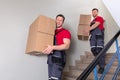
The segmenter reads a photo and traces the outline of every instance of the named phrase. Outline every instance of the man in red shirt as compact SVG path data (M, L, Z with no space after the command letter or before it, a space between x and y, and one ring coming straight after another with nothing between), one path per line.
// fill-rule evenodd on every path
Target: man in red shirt
M66 61L66 59L65 50L69 49L71 36L70 32L64 28L63 29L63 25L65 18L62 14L60 14L56 16L56 28L55 33L54 44L53 46L49 45L48 46L43 52L43 53L48 54L48 59L47 64L48 62L48 68L49 80L61 80L62 72L64 68Z
M90 39L90 43L91 51L95 57L96 56L97 56L104 47L104 19L100 16L98 16L98 10L99 9L96 8L92 9L92 15L94 19L92 21L90 25L90 28L86 30L89 30L86 32L89 32L91 36ZM99 74L103 73L105 65L105 55L102 55L102 56L99 60L98 64L100 68L99 67L98 73L101 73Z

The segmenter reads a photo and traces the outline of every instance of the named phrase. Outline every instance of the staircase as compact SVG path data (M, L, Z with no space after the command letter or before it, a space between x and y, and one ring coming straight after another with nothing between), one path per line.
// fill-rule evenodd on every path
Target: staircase
M87 66L91 63L94 58L94 57L91 52L87 52L86 50L85 55L81 55L80 58L80 60L76 60L75 62L75 66L69 66L69 72L63 72L63 79L61 80L76 80L78 76L82 73ZM105 77L104 80L112 80L113 75L117 67L118 63L118 60L117 62L118 58L117 60L116 58L110 69L108 73ZM114 53L108 53L110 54L106 54L106 59L105 57L106 61L106 65L108 63L111 58L113 54ZM88 76L87 80L94 80L93 72L90 72L92 73ZM102 74L98 74L98 77L102 76L100 75ZM117 80L120 80L120 76L119 76ZM98 70L98 65L97 68Z

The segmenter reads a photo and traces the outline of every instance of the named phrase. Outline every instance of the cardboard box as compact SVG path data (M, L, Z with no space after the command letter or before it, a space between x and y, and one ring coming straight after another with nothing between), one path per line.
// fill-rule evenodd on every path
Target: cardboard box
M90 27L91 17L91 15L87 15L84 14L80 15L80 21L78 27L78 31L77 35L79 40L88 40L89 36L89 33L86 33L85 35L84 30L89 27Z
M55 20L52 19L45 16L39 16L31 25L29 29L29 33L27 42L26 53L28 54L32 54L37 55L42 54L42 51L47 48L48 45L53 45L54 35L55 28L56 24L55 26Z
M41 15L30 25L37 28L35 30L40 32L54 35L55 27L56 27L55 20L51 18L47 17L43 15Z
M91 15L88 15L82 14L81 13L80 18L79 24L82 24L89 25L91 20Z
M82 25L82 24L78 26L78 33L77 33L79 41L80 40L88 40L89 36L89 33L86 33L85 35L84 30L90 26L88 25Z
M42 54L42 51L47 48L48 44L51 45L53 45L54 36L53 35L43 34L45 33L36 32L35 35L31 35L31 33L29 36L28 43L26 51L26 53L35 55Z

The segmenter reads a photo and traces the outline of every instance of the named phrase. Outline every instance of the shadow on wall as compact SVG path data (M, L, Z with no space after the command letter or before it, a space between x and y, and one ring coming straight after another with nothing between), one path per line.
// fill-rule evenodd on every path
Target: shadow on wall
M76 35L75 35L71 29L71 26L67 24L64 24L64 28L70 31L71 35L71 42L69 50L65 51L68 53L74 53L75 51L76 46L75 42L75 38L72 37L74 36L78 36Z
M76 41L74 37L74 36L78 36L75 34L74 33L72 29L71 31L71 26L68 24L64 24L64 28L70 31L71 35L71 42L70 47L67 51L66 49L66 56L67 54L66 61L66 68L65 69L66 71L69 65L69 63L70 65L72 61L72 57L70 56L74 55L75 51L77 46L75 41Z

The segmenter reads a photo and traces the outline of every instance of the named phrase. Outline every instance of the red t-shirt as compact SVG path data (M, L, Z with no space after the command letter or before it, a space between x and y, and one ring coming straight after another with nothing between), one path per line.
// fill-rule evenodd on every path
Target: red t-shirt
M56 29L55 31L56 37L56 41L57 45L60 45L64 43L63 40L64 38L71 39L71 35L69 31L63 28L59 29Z
M104 20L101 16L97 16L93 21L98 22L100 22L100 25L97 27L101 30L104 30Z

